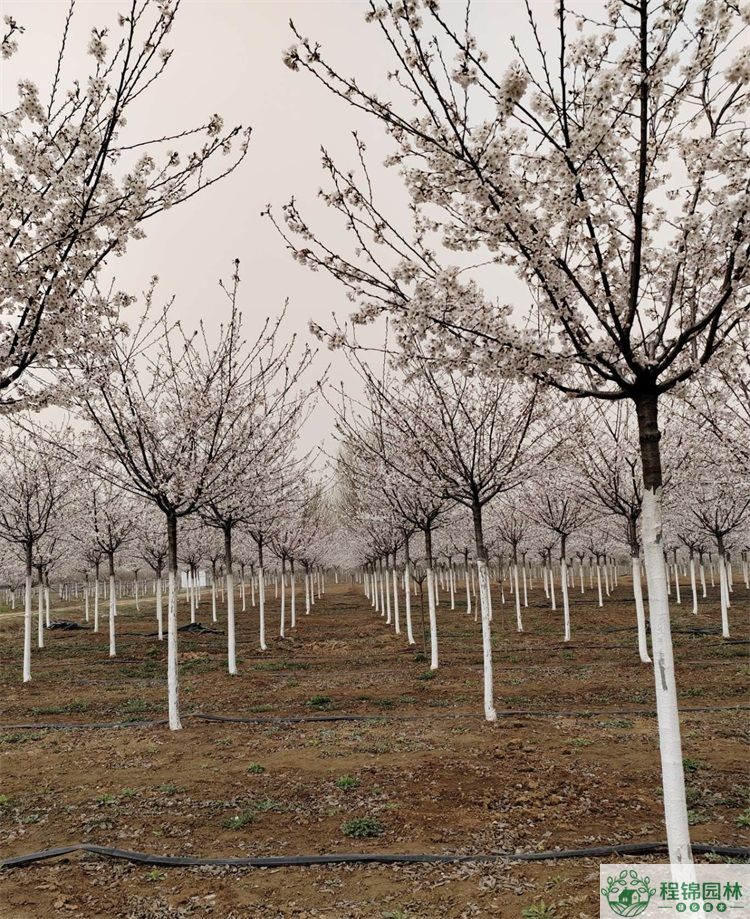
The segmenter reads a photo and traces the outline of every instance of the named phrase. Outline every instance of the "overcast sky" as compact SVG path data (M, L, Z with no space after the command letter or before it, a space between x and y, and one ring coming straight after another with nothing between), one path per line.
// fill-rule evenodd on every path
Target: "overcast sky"
M170 134L220 113L227 124L252 125L253 134L247 159L234 174L194 200L149 222L146 240L132 242L125 257L110 265L121 287L137 294L154 274L159 275L164 296L176 294L176 310L188 326L218 317L225 305L218 293L217 278L230 272L232 259L240 258L244 289L241 304L251 330L290 299L287 327L306 339L309 318L325 324L333 309L344 317L349 306L338 285L320 273L314 274L293 262L267 220L259 216L266 204L281 205L294 194L309 215L320 215L326 227L324 207L315 197L324 178L320 166L320 147L325 144L342 162L354 164L350 132L356 129L367 142L370 159L377 165L391 149L378 124L332 97L308 76L290 71L282 62L282 53L293 41L287 22L291 16L302 33L317 38L343 72L356 74L361 83L388 92L385 74L393 65L374 28L365 23L366 2L258 0L183 0L168 44L175 51L168 67L128 126L143 137ZM32 78L47 95L67 8L67 0L0 0L0 12L11 13L27 29L11 62L0 63L0 108L11 107L18 78ZM519 0L475 2L475 30L500 73L510 61L508 35L524 31L525 11ZM88 72L91 60L85 52L91 26L109 26L117 33L116 15L128 0L78 0L70 41L66 84ZM396 174L384 169L375 172L389 208L396 214L404 204ZM325 407L316 412L304 439L307 446L323 439L331 429L331 413ZM331 361L331 378L354 386L343 356L324 351L317 362L319 371ZM512 277L495 274L491 294L502 299L523 298L523 290ZM551 24L552 0L537 0L539 15ZM443 3L458 11L462 4Z

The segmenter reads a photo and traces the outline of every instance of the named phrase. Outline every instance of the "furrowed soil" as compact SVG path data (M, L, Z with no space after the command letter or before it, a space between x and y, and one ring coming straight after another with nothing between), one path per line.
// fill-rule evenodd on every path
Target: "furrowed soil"
M35 622L31 684L22 685L22 620L17 611L0 610L2 709L0 733L0 858L81 841L157 854L217 857L346 853L463 853L526 852L665 839L651 668L638 662L631 587L624 580L599 609L595 591L571 594L572 641L562 642L562 611L552 611L539 587L531 591L522 634L517 633L512 597L503 605L495 587L493 623L497 724L482 719L480 626L466 610L462 593L453 612L445 591L438 610L441 668L432 674L424 654L419 596L414 598L416 647L411 648L371 609L359 586L331 584L307 617L298 598L298 625L286 639L278 639L279 604L271 587L267 615L268 652L259 652L257 608L238 609L239 675L226 673L223 603L212 627L210 595L204 591L197 619L218 633L179 633L183 731L170 733L166 725L166 643L156 640L153 600L122 600L117 621L117 657L109 659L106 616L97 635L77 604L56 600L53 616L87 626L79 631L46 631L46 648L37 650ZM273 869L151 868L80 853L0 873L0 917L166 917L306 917L402 919L521 918L523 910L542 901L553 910L532 915L569 919L598 916L598 859L549 861L532 864L286 867ZM750 846L750 793L747 770L750 593L736 580L730 612L733 639L720 638L717 586L693 617L686 592L672 612L686 775L693 841ZM255 718L253 723L205 721L201 714ZM349 836L368 827L357 819L370 817L373 836ZM358 721L315 720L342 715L368 716ZM86 729L85 725L123 722L129 726ZM181 596L180 624L190 620Z

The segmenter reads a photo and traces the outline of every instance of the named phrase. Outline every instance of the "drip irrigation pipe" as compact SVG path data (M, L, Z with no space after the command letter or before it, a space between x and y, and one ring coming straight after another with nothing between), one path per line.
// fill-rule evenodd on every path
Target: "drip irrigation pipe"
M451 854L412 854L342 853L316 855L218 858L191 856L161 856L85 843L80 843L4 858L0 863L4 869L23 867L37 862L81 852L97 855L108 859L123 860L143 865L163 867L201 867L214 866L237 867L282 867L351 864L447 864L529 862L569 859L597 858L615 855L648 855L667 851L667 844L663 842L627 843L586 848L523 853ZM746 859L750 858L750 848L696 843L691 847L694 853Z
M183 718L213 723L266 724L283 724L337 722L389 722L462 718L480 718L479 712L452 712L405 715L363 714L327 714L304 716L244 716L220 715L198 712L186 713ZM655 708L628 709L564 710L497 710L497 716L503 718L526 717L530 718L541 717L577 717L584 718L606 716L631 716L640 715L655 716ZM105 723L64 722L48 723L0 723L0 730L6 731L19 730L44 730L113 729L158 725L167 723L166 719L154 719ZM680 709L680 714L750 711L750 705L711 707L685 707Z

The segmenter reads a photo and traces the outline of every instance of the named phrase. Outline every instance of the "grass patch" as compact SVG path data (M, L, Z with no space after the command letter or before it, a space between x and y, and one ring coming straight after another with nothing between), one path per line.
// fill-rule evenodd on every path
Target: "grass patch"
M521 914L524 919L557 919L557 913L554 906L545 904L543 900L528 907L523 908Z
M140 697L135 697L126 700L119 705L117 709L118 713L124 715L140 715L152 712L156 708L156 704Z
M242 811L241 813L230 818L227 818L222 821L222 827L233 830L239 830L253 822L255 817L254 811L250 808L249 808Z
M307 703L307 705L316 710L329 710L333 703L330 697L322 695L315 695Z
M338 788L344 791L348 791L358 787L361 783L358 778L350 775L343 775L336 779L336 784Z
M385 829L381 822L373 817L366 816L362 817L358 817L345 821L342 825L342 831L345 836L357 839L378 837L382 835Z
M0 734L0 745L22 744L34 741L41 738L41 734L32 732L12 732Z

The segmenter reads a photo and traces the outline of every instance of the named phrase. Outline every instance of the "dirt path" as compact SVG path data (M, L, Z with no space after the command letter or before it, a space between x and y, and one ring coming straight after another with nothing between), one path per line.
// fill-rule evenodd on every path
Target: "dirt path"
M439 611L442 668L432 677L421 649L418 599L415 614L418 649L409 649L367 605L358 588L332 586L288 640L273 639L266 655L257 650L257 611L239 612L240 674L230 679L225 670L225 634L180 635L183 711L258 719L256 724L185 719L185 730L173 735L161 723L123 729L71 730L0 728L0 828L4 856L80 841L164 854L223 856L355 852L469 852L522 851L663 838L656 731L652 712L651 671L638 662L628 586L624 583L601 610L592 592L572 599L573 641L563 645L561 613L549 611L540 590L531 595L524 635L516 633L514 607L495 598L496 704L509 714L492 727L481 721L479 628L460 603L451 611L444 595ZM555 905L557 919L597 916L597 862L559 862L520 866L397 866L260 869L151 869L78 855L3 874L0 916L171 917L301 917L421 919L486 916L514 919L539 899ZM746 784L748 676L748 596L738 584L731 613L735 642L721 641L716 595L697 618L676 606L674 624L693 837L698 841L750 846L750 831L742 823L750 802ZM33 652L33 683L20 686L21 621L0 618L2 721L5 725L157 721L165 716L165 647L154 638L153 606L142 601L140 614L124 606L118 618L118 659L109 660L105 631L47 632L47 649ZM269 635L278 631L278 604L270 590ZM210 598L205 594L198 618L210 626ZM271 720L367 716L367 721Z

